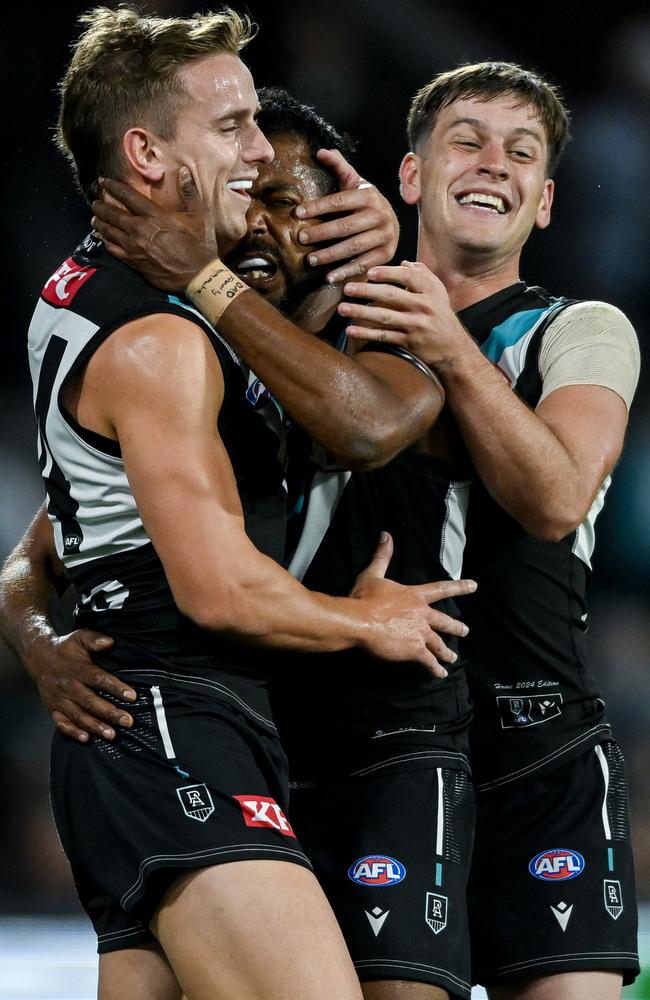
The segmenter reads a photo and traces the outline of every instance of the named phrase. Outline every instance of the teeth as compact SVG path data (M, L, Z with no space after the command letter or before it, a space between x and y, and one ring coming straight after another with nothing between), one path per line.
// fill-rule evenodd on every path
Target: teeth
M227 183L227 187L232 190L249 190L252 186L252 179L243 179L239 180L233 180Z
M259 257L253 257L241 261L238 266L239 271L255 268L268 268L272 266L266 259Z
M496 209L499 214L503 214L507 211L503 199L498 196L480 193L470 193L459 198L459 204L463 205L468 204L476 204Z

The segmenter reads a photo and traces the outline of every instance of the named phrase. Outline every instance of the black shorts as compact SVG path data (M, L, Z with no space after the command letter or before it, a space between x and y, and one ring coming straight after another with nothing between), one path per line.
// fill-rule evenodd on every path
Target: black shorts
M454 996L470 997L470 973L466 891L474 822L474 798L471 778L464 769L426 766L406 771L380 765L365 770L371 773L307 787L291 788L291 820L340 924L358 974L362 981L377 979L407 980L438 985Z
M253 859L274 859L310 866L287 819L288 787L286 759L277 736L267 727L188 684L168 686L162 683L152 688L134 684L139 699L129 710L136 720L133 729L119 732L113 744L96 738L86 746L56 734L52 749L51 790L53 809L62 844L70 862L80 900L96 928L99 953L131 947L153 939L147 923L168 887L183 872L225 862Z
M633 981L639 970L637 947L637 917L623 756L615 742L607 741L539 776L532 776L477 794L476 842L468 895L473 951L473 981L488 986L560 972L584 970L621 970L626 984Z

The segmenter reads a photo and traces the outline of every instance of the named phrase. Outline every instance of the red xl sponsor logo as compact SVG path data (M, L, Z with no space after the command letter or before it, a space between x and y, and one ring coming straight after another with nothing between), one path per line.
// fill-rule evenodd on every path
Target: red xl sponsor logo
M84 267L77 265L73 258L68 258L48 280L43 290L43 297L54 306L69 305L85 282L96 272L96 268Z
M295 834L282 809L273 798L267 797L247 795L236 795L232 797L240 803L246 825L250 827L269 827L278 831L284 835L296 838Z

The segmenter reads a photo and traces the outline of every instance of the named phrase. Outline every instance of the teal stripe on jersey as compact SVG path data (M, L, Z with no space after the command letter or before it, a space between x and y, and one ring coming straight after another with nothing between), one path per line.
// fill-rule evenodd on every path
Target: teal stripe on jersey
M497 363L506 349L513 346L522 338L547 314L557 308L559 302L555 302L549 307L523 311L515 313L502 323L492 329L490 334L482 346L482 352L492 363Z

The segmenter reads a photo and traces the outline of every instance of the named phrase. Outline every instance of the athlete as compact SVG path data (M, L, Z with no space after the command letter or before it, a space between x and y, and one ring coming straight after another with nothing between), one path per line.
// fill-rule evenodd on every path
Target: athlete
M567 113L553 87L537 76L508 63L484 63L441 74L415 96L409 115L410 146L400 168L402 198L419 209L418 263L370 270L367 282L346 283L345 292L361 302L341 303L350 336L396 344L412 351L436 371L477 475L468 503L466 564L479 583L476 605L467 608L469 679L475 714L471 742L473 768L478 794L476 844L470 888L474 975L499 1000L585 997L610 1000L638 973L635 899L623 759L611 734L601 693L590 671L585 639L588 620L586 601L596 520L621 449L639 367L637 339L627 319L610 304L560 299L519 280L520 253L532 228L549 225L554 186L551 175L568 135Z
M133 683L133 726L112 742L96 740L88 747L56 736L51 759L54 811L79 893L100 937L100 997L145 996L155 998L218 996L357 997L358 985L337 928L287 819L284 761L268 706L267 670L245 645L329 651L357 646L389 659L412 658L442 676L438 659L455 660L431 626L461 635L464 627L428 607L428 602L470 589L456 583L407 588L382 580L390 546L385 543L350 599L309 593L274 562L284 534L284 490L275 437L246 401L248 381L237 358L186 302L157 292L91 237L48 279L30 327L30 352L42 467L59 556L80 593L79 624L92 620L116 637L115 653L105 653ZM243 236L249 190L259 165L272 159L272 150L255 122L257 100L250 75L237 55L250 36L250 24L232 11L187 19L141 18L129 8L99 8L82 19L85 27L63 81L59 137L86 195L94 193L100 172L121 176L164 208L177 209L182 170L189 169L211 207L210 237L224 242ZM274 310L222 270L200 280L194 295L272 325ZM430 400L425 427L441 398L435 383L409 364Z
M320 684L317 699L308 675L315 664L294 658L294 667L275 670L275 712L283 740L289 742L294 783L291 824L303 841L342 926L367 997L388 998L426 982L426 996L470 995L465 893L472 833L473 807L466 748L469 710L464 671L457 663L446 680L429 682L426 672L405 663L395 678L365 657L319 659L317 676L346 674L346 686ZM390 572L400 581L423 581L428 571L454 576L459 565L463 484L451 482L448 466L431 457L435 442L431 434L379 470L357 474L321 467L313 450L304 458L292 431L290 469L299 508L290 521L290 535L299 540L291 561L292 571L336 594L346 594L383 524L395 533L396 551ZM247 235L227 258L228 265L275 304L314 323L315 275L304 263L309 248L298 242L302 225L294 211L301 201L327 196L334 180L315 159L324 142L342 147L342 139L309 109L279 91L262 91L260 123L274 144L274 163L262 166L251 190ZM26 607L18 604L18 566L23 566L33 591L47 592L50 582L37 545L47 553L49 526L41 513L28 539L16 550L3 576L3 602L14 620L25 616ZM267 378L288 380L285 371L294 359L309 367L311 349L321 384L332 360L311 337L296 348L289 342L280 360L251 337L244 350L265 368ZM297 420L311 399L295 385L291 387ZM406 796L413 816L408 825L397 819L394 806ZM388 911L377 906L389 885L393 899ZM80 668L68 645L68 674ZM428 842L435 831L435 865L432 870ZM345 824L325 822L325 817L346 814ZM374 360L385 368L390 359L384 352ZM48 606L42 596L38 606L43 617ZM328 419L319 436L330 435ZM390 856L376 855L380 843Z

